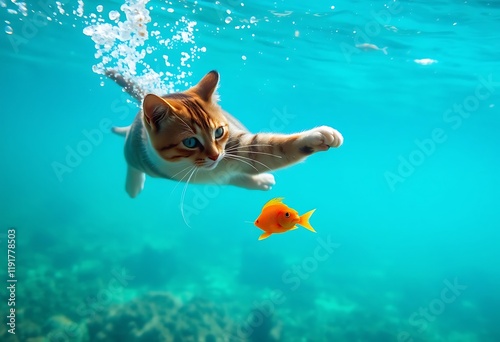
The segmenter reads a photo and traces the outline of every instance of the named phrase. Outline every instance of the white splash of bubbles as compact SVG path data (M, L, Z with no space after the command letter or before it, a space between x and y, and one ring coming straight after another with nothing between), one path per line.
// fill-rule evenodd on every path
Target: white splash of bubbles
M73 13L79 17L82 17L84 13L84 4L83 0L78 0L78 5L77 9Z
M18 8L18 10L24 17L28 16L28 11L27 6L25 2L15 2Z
M64 15L65 13L65 9L64 11L63 4L61 2L57 1L56 0L56 5L58 10L61 15Z
M103 74L108 67L109 62L113 59L108 57L110 56L117 58L117 66L120 71L126 70L132 75L136 75L136 66L144 58L145 54L144 50L138 50L143 45L148 36L146 25L151 21L149 12L145 7L146 1L138 1L135 3L128 1L120 7L121 11L125 13L127 19L123 22L119 22L115 25L108 23L96 23L85 28L82 32L91 37L96 45L96 58L102 58L100 63L97 64L93 71Z
M150 0L125 0L119 11L113 10L108 13L109 19L105 17L105 13L92 14L83 33L93 40L96 48L95 57L99 62L92 68L95 73L104 74L107 69L114 69L125 77L131 79L147 91L158 93L168 93L180 90L176 87L182 85L182 90L187 83L185 79L192 74L190 70L192 60L199 59L199 53L207 51L197 47L194 37L196 22L191 21L184 17L172 19L173 11L163 7L159 10L152 7L145 7ZM148 26L152 20L150 10L156 10L155 16L169 16L157 22L150 24L155 28L149 33ZM154 71L150 64L164 59L164 65L161 72ZM172 37L166 38L161 36L171 31ZM165 48L170 51L165 55ZM161 79L165 77L169 80Z
M84 28L83 31L84 34L91 37L94 33L94 28L92 26L88 26Z
M185 52L181 52L182 57L181 58L181 64L182 66L186 66L186 62L191 59L191 56L189 54Z

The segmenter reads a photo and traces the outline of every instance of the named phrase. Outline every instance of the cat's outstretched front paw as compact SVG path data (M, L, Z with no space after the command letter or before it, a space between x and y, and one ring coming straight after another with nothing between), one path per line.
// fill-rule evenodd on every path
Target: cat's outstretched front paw
M230 180L229 184L249 189L256 190L262 190L266 191L271 189L276 183L273 175L269 173L262 173L255 175L240 175L235 177Z
M269 173L264 173L256 175L255 175L251 177L253 180L256 187L256 189L263 190L269 190L276 184L275 179L273 175Z
M343 141L343 137L340 132L330 127L326 126L322 126L310 130L303 133L303 137L298 140L299 146L300 151L305 154L310 154L319 151L324 151L332 147L338 147L342 145Z

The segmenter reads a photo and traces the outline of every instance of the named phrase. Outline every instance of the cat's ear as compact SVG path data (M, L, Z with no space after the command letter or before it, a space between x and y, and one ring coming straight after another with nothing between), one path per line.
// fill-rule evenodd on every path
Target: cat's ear
M203 77L197 85L191 89L206 102L217 101L216 95L216 91L219 81L219 74L216 70L212 70ZM215 94L215 99L213 98Z
M158 129L160 124L161 120L167 116L173 109L172 105L162 98L156 95L152 94L147 94L144 99L142 104L143 108L144 120L151 128Z

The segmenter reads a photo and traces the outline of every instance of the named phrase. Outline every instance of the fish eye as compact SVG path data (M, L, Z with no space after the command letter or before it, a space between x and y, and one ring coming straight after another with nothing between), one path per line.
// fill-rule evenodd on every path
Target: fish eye
M221 125L221 127L219 127L215 130L214 134L216 139L218 139L222 137L224 133L224 129Z
M285 215L287 218L290 217L290 213L288 212L286 212Z
M191 137L183 140L182 143L188 148L192 148L196 147L199 143L199 142L195 137Z

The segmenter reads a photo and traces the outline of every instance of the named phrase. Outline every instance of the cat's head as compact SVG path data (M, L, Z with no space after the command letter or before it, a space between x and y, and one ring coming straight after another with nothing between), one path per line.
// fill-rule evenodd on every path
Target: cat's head
M215 168L224 155L224 149L229 137L229 129L228 122L217 102L216 90L220 75L215 71L211 71L196 85L184 92L170 94L162 97L151 94L146 95L143 102L143 121L149 135L150 142L160 156L168 162L191 162L193 165L207 169Z

